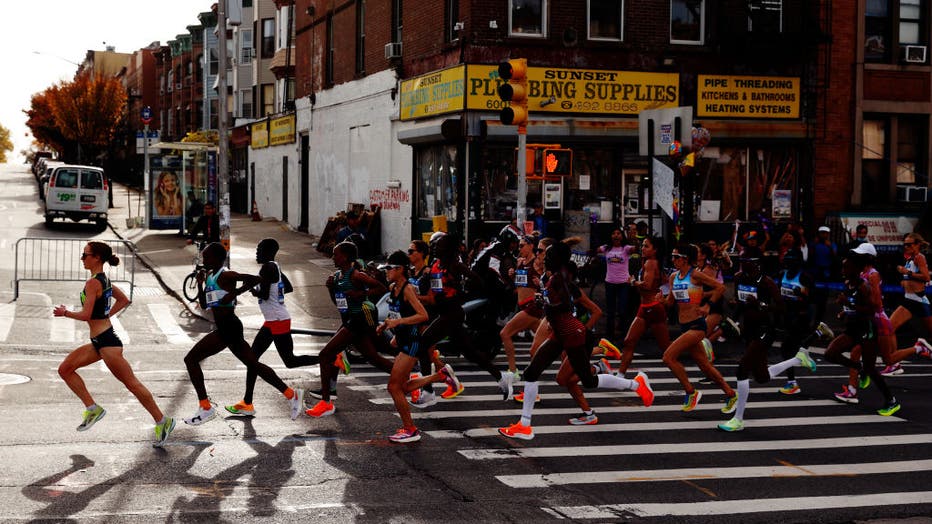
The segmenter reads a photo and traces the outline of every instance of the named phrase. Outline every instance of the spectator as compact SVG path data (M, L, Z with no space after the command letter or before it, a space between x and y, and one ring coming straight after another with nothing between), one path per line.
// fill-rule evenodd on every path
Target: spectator
M536 203L534 206L534 213L531 218L532 218L534 225L534 229L538 232L540 237L542 238L547 236L548 223L546 218L544 215L544 206L540 203Z
M611 236L611 244L598 247L598 253L605 255L606 269L605 282L606 304L606 335L609 340L613 340L615 333L616 315L620 318L622 326L627 325L625 317L628 310L628 298L631 285L631 276L629 272L629 261L636 248L627 242L620 227L613 229Z
M202 201L198 199L194 191L189 189L187 192L187 197L188 207L186 213L186 218L189 223L194 222L196 219L204 214L204 205Z
M855 232L852 236L852 240L845 247L845 252L855 249L862 244L868 242L868 227L863 224L858 224L856 227Z
M833 269L836 263L838 252L837 246L830 239L831 228L822 225L818 230L817 236L812 245L812 256L810 260L813 275L817 284L812 293L812 302L815 308L813 322L817 325L824 317L828 295L828 289L823 285L830 281L833 275Z
M356 234L360 235L365 240L365 231L361 225L361 218L355 211L350 211L346 213L346 224L338 233L336 242L339 243L344 241L352 235Z
M207 243L220 242L220 228L219 217L216 213L216 208L213 203L207 202L203 208L204 214L199 218L189 234L188 245L199 239L198 234L203 234L203 241Z

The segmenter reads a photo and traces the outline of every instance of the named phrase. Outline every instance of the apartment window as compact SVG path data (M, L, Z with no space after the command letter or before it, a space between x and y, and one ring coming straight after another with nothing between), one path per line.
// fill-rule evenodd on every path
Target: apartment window
M198 55L195 62L196 66L195 71L195 81L203 81L204 63L204 59L203 55Z
M459 21L459 0L445 0L445 4L444 15L445 19L444 24L444 36L446 42L453 42L459 38L459 31L457 28L457 24Z
M261 55L261 59L269 59L273 57L275 50L275 22L273 18L262 19Z
M251 29L243 29L238 32L240 43L240 64L245 65L251 63L254 56L253 39L253 34Z
M594 40L602 40L621 41L623 38L623 0L588 0L588 38Z
M704 42L704 0L671 0L670 39L671 43L696 45Z
M748 30L752 32L761 33L782 33L783 0L748 0Z
M256 116L263 117L275 113L275 108L274 104L275 98L275 88L274 84L262 84L260 93L261 97L260 103L261 109L261 114Z
M325 85L334 85L334 71L335 49L333 15L328 13L326 21L326 57L325 80Z
M240 116L243 118L253 118L252 94L251 89L245 89L239 91L240 101Z
M242 0L242 7L245 8L252 8L253 6L253 0Z
M881 203L885 203L888 199L890 185L889 180L889 164L887 146L888 123L887 119L865 119L862 126L863 134L863 139L861 151L862 164L861 195L862 203L867 205Z
M392 0L391 27L391 42L402 42L402 31L403 27L402 8L402 0Z
M365 74L365 0L356 0L356 46L355 71L357 76L361 76Z
M532 36L541 37L546 36L546 13L547 7L546 0L509 0L509 35L516 36Z
M928 37L926 29L928 18L926 7L921 0L866 0L865 13L865 27L864 58L866 62L883 62L888 63L894 61L925 62L927 58L922 50L917 54L904 47L908 45L917 45L924 46L928 44Z
M219 99L209 99L209 122L208 129L218 129L219 125L218 123L219 121Z

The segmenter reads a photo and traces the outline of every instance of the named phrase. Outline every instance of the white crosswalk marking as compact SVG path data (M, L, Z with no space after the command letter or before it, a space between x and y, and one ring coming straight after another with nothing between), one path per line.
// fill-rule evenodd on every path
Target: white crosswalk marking
M9 334L9 333L15 319L15 311L16 303L4 303L0 305L0 342L5 342Z
M169 344L188 345L193 344L192 339L181 329L170 310L168 304L146 304L152 316L162 333L166 335Z
M124 346L129 344L131 341L129 333L125 330L119 318L117 317L110 317L110 320L113 327L115 333L120 339L123 342Z

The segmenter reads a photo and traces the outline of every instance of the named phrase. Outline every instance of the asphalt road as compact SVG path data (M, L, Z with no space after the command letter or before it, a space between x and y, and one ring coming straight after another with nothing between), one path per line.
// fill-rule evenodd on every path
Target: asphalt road
M320 420L289 418L286 403L275 390L259 382L255 418L220 418L198 427L179 425L165 449L153 449L150 417L101 364L91 365L81 373L98 403L108 410L107 416L88 432L75 432L83 408L57 375L57 366L70 349L86 340L85 327L50 315L53 303L75 304L80 282L30 283L14 303L10 292L0 293L0 483L1 521L116 522L164 521L287 522L620 522L845 522L932 516L932 361L909 361L905 373L889 381L903 408L894 418L875 415L882 399L875 388L863 391L860 405L840 404L831 399L846 375L841 368L820 361L817 373L799 372L803 393L789 398L776 392L781 382L753 386L743 433L725 434L714 427L729 417L718 412L724 396L712 386L699 385L705 395L696 412L681 413L682 390L662 364L651 339L644 341L634 364L647 372L658 395L653 408L643 408L634 394L597 391L588 395L601 423L577 428L566 423L578 410L546 373L534 419L536 439L512 442L497 435L494 428L517 421L520 404L502 401L490 376L458 358L450 359L467 388L461 396L415 414L424 439L409 445L390 444L385 437L400 425L385 392L385 375L358 363L349 377L341 377L336 415ZM167 413L181 418L193 414L197 402L181 359L194 342L212 327L192 315L162 289L153 275L140 271L134 304L118 319L128 359ZM6 182L0 198L0 248L9 249L12 239L44 233L26 179L20 184ZM225 352L204 362L208 391L218 405L240 400L245 369ZM291 385L317 387L316 369L286 369L274 352L263 358ZM739 346L719 346L717 365L732 382ZM68 226L50 233L67 239L95 236L92 227ZM297 336L297 353L317 353L324 339ZM260 322L251 306L242 308L249 339ZM11 279L11 261L0 260L0 280ZM527 344L519 344L519 367L528 361Z

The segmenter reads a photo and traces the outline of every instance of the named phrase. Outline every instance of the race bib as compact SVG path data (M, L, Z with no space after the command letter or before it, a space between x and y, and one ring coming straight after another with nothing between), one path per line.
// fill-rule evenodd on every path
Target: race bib
M220 305L220 301L227 293L225 290L219 289L217 290L211 290L206 293L206 300L209 307Z
M336 292L335 295L335 300L337 308L340 313L348 313L348 301L343 292Z
M737 288L738 300L741 302L747 302L750 298L757 299L758 295L756 286L746 285L739 284Z
M389 319L400 320L402 317L400 311L400 306L391 305L389 309L387 317Z
M688 288L685 284L680 286L675 285L672 291L675 300L682 303L689 302L690 299L689 295Z
M549 294L547 290L542 291L542 300L545 305L550 305L550 303Z
M799 298L795 293L796 288L789 286L781 286L781 296L787 299L792 300L796 300Z
M431 290L436 293L439 293L443 292L443 273L431 273L430 278L430 282Z
M518 269L515 273L514 281L516 286L521 287L528 287L528 270L524 269Z

